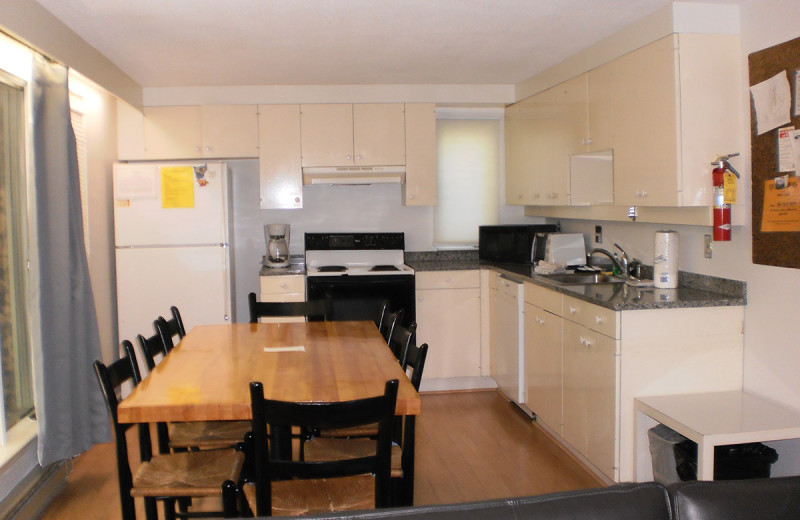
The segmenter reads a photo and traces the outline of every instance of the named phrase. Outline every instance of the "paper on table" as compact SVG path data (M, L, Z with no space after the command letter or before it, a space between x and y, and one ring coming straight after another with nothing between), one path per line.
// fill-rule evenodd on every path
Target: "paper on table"
M302 344L297 346L290 346L268 347L264 347L264 352L270 353L283 352L305 352L305 348Z
M767 80L750 87L756 114L757 136L779 126L790 122L791 96L788 78L785 70Z

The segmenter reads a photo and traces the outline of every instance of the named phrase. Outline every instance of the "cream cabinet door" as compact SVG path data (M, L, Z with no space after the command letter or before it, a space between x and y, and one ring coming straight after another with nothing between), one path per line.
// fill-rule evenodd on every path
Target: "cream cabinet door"
M480 377L480 287L470 288L438 289L417 290L416 314L417 318L417 344L428 343L429 347L424 374L424 378Z
M301 110L302 167L331 166L353 166L353 108L351 104L302 104Z
M589 72L589 124L593 150L614 149L614 200L616 205L679 206L679 179L681 165L679 161L679 98L677 37L672 35L629 53Z
M619 370L617 352L617 340L608 337L565 319L563 325L563 438L603 473L611 479L615 479L615 465L618 447L617 436L618 407L617 386Z
M569 166L569 156L586 151L587 125L587 75L583 74L506 108L507 191L506 198L508 204L546 205L564 206L569 204L570 171Z
M259 105L258 110L259 160L261 209L302 208L302 178L300 132L300 105Z
M526 303L524 332L525 342L525 383L527 387L526 404L537 416L537 422L541 422L557 434L561 436L562 420L562 376L563 372L562 361L562 318L546 311L530 303Z
M380 104L353 104L353 161L356 166L389 166L405 164L405 124L404 103L384 103Z
M435 105L431 103L414 103L405 105L405 131L406 165L405 183L402 185L404 206L435 206L438 202L437 171L437 145Z
M256 105L203 105L201 109L202 129L202 156L206 158L241 158L258 157L259 153L258 132L258 117Z
M144 148L145 158L149 160L182 159L192 159L202 157L202 144L203 138L201 106L158 106L144 108Z

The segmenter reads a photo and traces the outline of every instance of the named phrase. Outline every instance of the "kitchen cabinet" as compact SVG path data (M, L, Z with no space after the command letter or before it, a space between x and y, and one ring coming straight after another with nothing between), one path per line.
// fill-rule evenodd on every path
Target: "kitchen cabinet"
M616 311L573 296L568 292L583 292L587 297L593 294L593 286L575 286L565 292L526 282L524 295L525 307L525 384L527 388L526 402L533 413L569 449L598 473L613 481L631 481L634 475L635 433L634 397L737 390L741 388L744 312L741 306L653 309ZM642 290L622 285L619 290L625 298L636 299ZM491 314L491 328L508 327L500 314ZM668 298L673 290L654 289ZM559 353L561 353L561 387L559 387ZM558 405L559 395L562 400L560 424Z
M481 310L480 291L480 272L476 270L456 270L454 271L417 271L415 278L416 289L417 343L429 343L429 348L424 375L424 379L441 378L479 377L481 373L480 314Z
M141 113L127 106L118 112L119 144L119 159L124 160L156 160L258 157L258 135L256 107L252 105L194 105L190 106L165 106L145 107Z
M569 205L570 182L569 157L588 150L587 141L587 74L583 74L506 108L505 115L506 162L506 203L511 204L540 205Z
M403 204L407 206L435 206L438 202L437 171L438 173L437 152L436 117L434 103L411 103L405 105L405 129L406 167L405 182L402 187L403 191Z
M337 166L388 166L405 164L405 124L404 105L400 103L388 104L301 104L301 127L302 167Z
M259 161L260 183L260 204L262 209L280 209L301 208L303 204L303 190L300 136L300 104L288 105L259 105L258 110Z
M725 150L740 151L743 145L739 119L741 100L738 84L741 77L741 57L739 37L732 35L686 34L670 35L590 71L588 94L589 132L592 150L614 149L614 200L616 205L665 206L711 206L710 162Z
M494 340L492 345L494 361L493 365L494 371L492 375L502 393L517 404L525 405L524 362L524 352L521 347L522 335L521 307L523 299L522 291L523 285L501 276L497 284L495 310L493 326Z
M618 457L618 414L617 402L619 365L618 361L619 339L602 333L609 332L616 336L618 313L569 297L564 297L563 354L563 438L605 475L614 478Z
M560 293L529 283L524 283L524 332L526 405L536 416L537 422L544 425L556 435L560 436L562 432L562 378L563 374L562 357L562 320L561 315L562 298Z
M305 301L305 277L302 275L269 275L267 276L260 276L260 292L259 301L270 302L300 302ZM259 318L260 322L301 322L306 320L303 316L297 317L287 317Z

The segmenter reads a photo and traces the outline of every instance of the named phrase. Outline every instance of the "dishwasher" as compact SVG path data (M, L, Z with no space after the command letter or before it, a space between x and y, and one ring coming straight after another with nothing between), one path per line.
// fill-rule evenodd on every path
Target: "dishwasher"
M524 350L523 345L524 335L522 329L524 322L521 315L523 310L523 284L506 278L501 275L498 280L497 289L496 312L495 358L496 381L501 392L507 397L518 405L524 408L525 398L524 369Z

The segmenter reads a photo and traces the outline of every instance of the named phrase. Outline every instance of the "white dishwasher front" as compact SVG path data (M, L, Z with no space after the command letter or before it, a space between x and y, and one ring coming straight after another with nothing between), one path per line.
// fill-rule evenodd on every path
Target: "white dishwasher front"
M524 322L521 318L523 298L523 284L500 276L498 287L495 321L493 325L496 329L495 339L497 343L494 350L496 354L496 381L500 390L510 399L520 406L524 406L525 401L523 333L522 328Z

